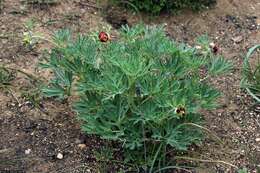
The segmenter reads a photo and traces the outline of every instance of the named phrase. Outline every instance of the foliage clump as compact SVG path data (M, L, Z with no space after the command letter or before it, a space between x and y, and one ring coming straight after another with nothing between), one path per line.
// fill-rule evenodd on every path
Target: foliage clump
M243 69L243 77L241 83L243 88L245 88L250 95L258 102L260 102L260 62L258 57L258 62L253 65L250 65L250 59L257 50L260 49L260 45L255 45L254 47L250 48L244 60Z
M11 84L10 83L13 79L14 81L15 76L15 72L7 69L3 67L0 66L0 89L5 87Z
M24 0L22 1L28 4L45 4L49 5L58 3L58 1L56 0Z
M189 8L193 10L197 10L211 6L215 4L216 4L216 0L141 0L143 1L137 0L130 0L126 2L127 1L115 0L111 0L116 3L121 3L125 4L130 7L133 7L141 11L150 12L148 13L157 14L164 10L170 11L174 11L186 8Z
M76 39L72 39L69 31L61 31L56 34L53 40L56 46L52 50L48 59L42 66L51 70L55 74L49 86L42 90L48 97L65 98L71 95L76 95L79 99L74 103L74 108L83 124L81 129L88 134L97 135L104 139L116 141L122 144L126 155L126 161L131 161L146 170L155 171L158 165L164 166L167 155L167 148L172 148L176 150L186 150L192 144L200 143L203 137L201 125L204 121L198 112L202 109L210 109L215 107L219 92L209 85L207 81L208 77L222 74L230 70L231 65L222 58L213 55L205 43L205 39L200 39L201 46L199 50L184 44L176 43L166 36L162 27L147 27L140 24L132 28L126 26L122 30L118 39L101 43L97 37L79 35ZM207 73L201 80L201 69L206 69Z

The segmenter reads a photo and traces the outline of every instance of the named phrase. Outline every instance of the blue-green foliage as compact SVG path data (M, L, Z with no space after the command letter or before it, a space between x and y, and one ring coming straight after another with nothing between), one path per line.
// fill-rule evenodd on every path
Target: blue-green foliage
M245 57L243 65L243 77L241 81L241 85L243 89L244 87L250 95L258 102L260 102L260 64L259 57L257 63L253 65L250 65L250 59L253 55L253 54L257 52L258 49L260 49L260 44L258 44L249 49L249 50L246 56Z
M110 0L116 3L118 3L125 4L131 8L133 7L141 11L149 12L153 14L157 14L162 11L165 10L170 11L174 11L186 8L189 8L193 10L197 10L214 5L216 2L216 0L141 0L143 1L137 0L130 0L126 1L118 0Z
M95 134L104 139L114 140L122 143L127 152L139 153L128 160L139 161L152 170L160 160L166 157L164 149L168 146L178 150L186 150L189 145L200 142L203 136L200 129L190 125L192 123L200 124L203 122L198 110L214 108L216 106L215 102L220 93L209 85L206 80L200 81L200 68L210 69L208 75L218 75L230 69L230 64L221 58L213 56L210 52L204 53L183 44L179 45L167 37L161 27L147 27L140 24L132 28L127 27L123 28L118 40L102 43L96 38L88 36L78 36L76 40L72 40L68 31L57 32L55 39L56 47L51 51L50 56L44 67L53 70L54 77L49 86L43 90L47 96L54 96L62 98L72 95L77 95L81 97L73 106L83 123L82 130L89 134ZM185 109L185 113L181 114L176 111L180 107Z

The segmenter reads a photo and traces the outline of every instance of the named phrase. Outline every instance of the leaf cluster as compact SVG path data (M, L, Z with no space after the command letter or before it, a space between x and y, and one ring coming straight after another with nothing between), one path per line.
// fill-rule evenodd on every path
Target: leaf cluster
M14 81L15 76L16 76L15 72L7 69L8 68L2 67L0 65L0 88L4 88L9 85L10 85L10 83L13 79Z
M186 150L189 145L200 142L203 137L201 129L188 125L192 123L200 124L204 122L198 112L202 109L210 109L215 107L219 92L209 85L206 80L201 80L201 68L207 69L207 76L219 75L228 71L231 65L222 58L213 56L210 52L204 53L188 45L175 43L165 35L162 27L151 27L139 25L132 28L124 27L118 40L102 43L95 37L79 35L76 39L72 39L69 31L58 31L53 40L56 46L52 50L48 59L42 66L52 71L54 75L49 86L42 90L47 96L63 99L71 95L76 95L81 98L73 105L78 114L79 119L83 121L82 130L89 134L94 134L106 139L121 142L126 151L138 154L127 157L127 159L141 163L152 170L157 165L166 157L166 148L171 147L178 150Z
M216 3L216 0L145 0L141 1L137 0L131 0L127 1L126 5L130 7L130 8L134 7L136 9L154 14L157 14L165 10L170 11L174 11L182 9L187 8L194 10L198 10L211 6ZM113 1L115 3L120 3L125 4L125 2L126 1L118 0L110 0Z
M58 3L60 1L54 0L23 0L22 2L26 3L27 4L32 4L47 5L53 5Z
M260 102L260 63L258 58L258 62L255 64L254 64L255 66L250 65L250 59L257 50L258 49L260 48L260 45L256 45L249 49L249 50L244 60L243 67L243 77L241 83L242 88L245 88L250 95L258 102Z

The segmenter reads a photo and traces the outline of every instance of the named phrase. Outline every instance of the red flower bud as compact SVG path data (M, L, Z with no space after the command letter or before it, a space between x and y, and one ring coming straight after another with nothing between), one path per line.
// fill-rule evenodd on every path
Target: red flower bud
M213 53L216 54L219 52L219 48L218 45L217 45L214 43L210 43L210 48L211 48Z
M107 33L105 32L100 32L99 35L99 40L102 42L107 42L109 39L109 37Z

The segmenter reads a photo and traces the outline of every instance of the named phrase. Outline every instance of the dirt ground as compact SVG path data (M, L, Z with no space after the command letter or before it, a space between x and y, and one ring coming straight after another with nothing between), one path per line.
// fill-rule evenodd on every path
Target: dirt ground
M228 75L212 80L213 84L224 93L219 101L221 106L217 109L209 112L204 112L206 122L205 126L222 139L223 144L217 143L209 137L201 146L190 150L189 156L205 161L197 162L199 167L196 173L232 173L238 170L227 163L231 164L241 168L246 167L250 173L260 172L260 105L255 105L252 99L240 88L241 72L243 57L249 48L260 42L260 0L218 0L218 4L213 8L197 13L189 11L184 11L177 15L163 14L156 17L134 14L118 8L100 8L102 4L84 0L61 0L56 4L27 4L17 0L4 0L1 5L0 16L0 64L10 68L19 69L40 79L50 77L47 72L39 70L38 64L42 57L43 50L51 47L47 43L41 42L31 49L25 47L22 42L24 33L26 29L24 24L29 20L33 20L35 24L34 31L44 35L48 35L61 28L69 28L75 33L79 32L84 33L105 30L112 25L111 34L115 33L120 24L128 24L132 25L142 20L148 24L164 24L169 36L175 40L192 44L198 35L207 34L220 48L223 56L233 62L234 70ZM80 124L76 119L75 114L67 103L59 103L49 99L37 98L37 82L30 80L25 74L17 73L8 90L0 89L0 170L22 170L28 173L42 173L103 172L114 172L123 166L119 163L107 162L97 157L104 146L108 145L106 141L101 141L97 137L83 135L80 130ZM38 102L37 106L32 102ZM117 151L113 151L115 156Z

